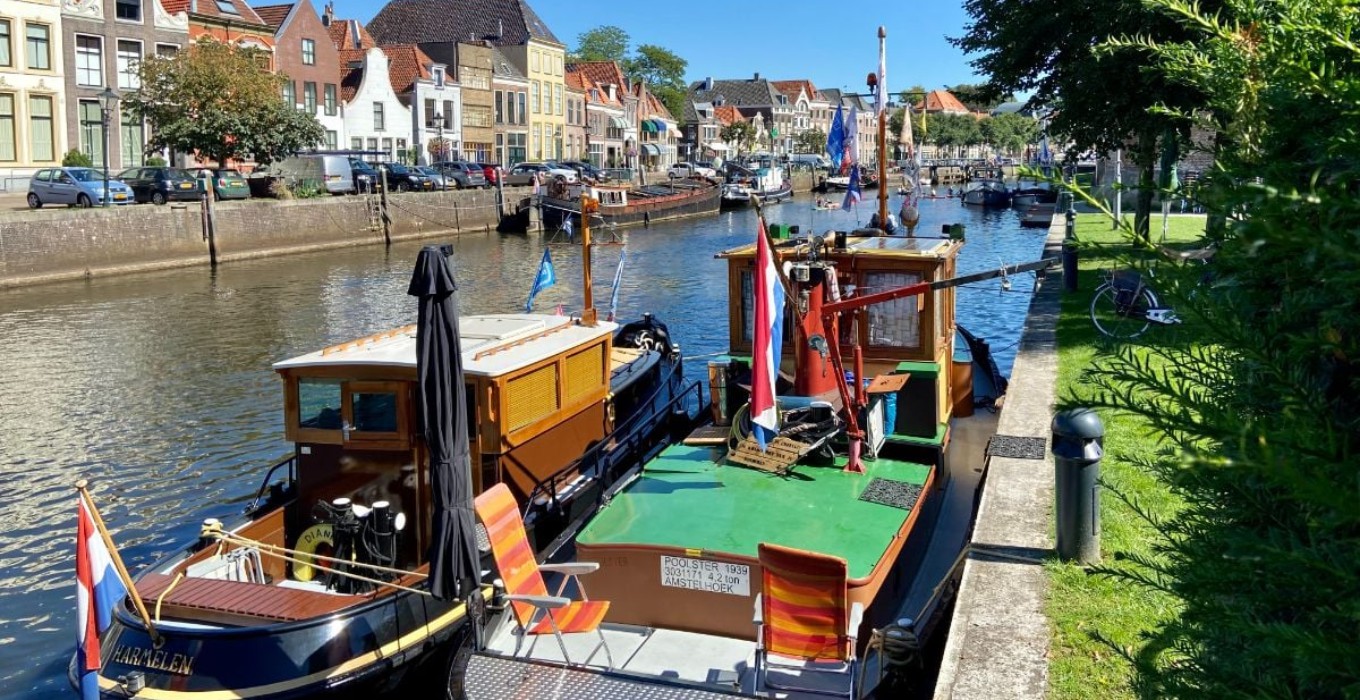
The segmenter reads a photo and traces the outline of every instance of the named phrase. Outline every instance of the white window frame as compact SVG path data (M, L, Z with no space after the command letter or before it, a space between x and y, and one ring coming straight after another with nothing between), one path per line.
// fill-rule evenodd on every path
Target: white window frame
M134 20L130 19L121 18L117 16L117 12L119 4L124 4L124 0L109 0L114 6L114 17L116 22L128 24L136 24L140 25L145 23L145 14L143 5L141 0L127 0L126 4L136 6L138 11L138 18Z
M75 34L75 80L77 86L88 87L100 87L105 85L103 57L104 38L96 35L80 34ZM95 42L97 49L93 52L87 47L82 47L82 40ZM93 66L89 65L93 54ZM88 82L91 78L91 73L95 82Z
M140 88L140 63L143 57L144 43L139 40L118 38L115 43L117 76L118 80L118 88L122 90L135 90ZM125 55L123 49L124 43L137 46L134 53L135 62L131 62L125 65L124 61ZM124 77L128 78L125 85Z

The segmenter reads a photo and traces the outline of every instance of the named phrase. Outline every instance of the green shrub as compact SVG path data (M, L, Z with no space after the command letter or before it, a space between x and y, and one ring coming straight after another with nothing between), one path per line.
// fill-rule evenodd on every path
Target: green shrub
M92 160L87 154L77 149L72 149L65 154L62 161L62 165L66 167L94 167Z
M167 166L167 160L159 156L153 156L146 158L145 165L151 167Z

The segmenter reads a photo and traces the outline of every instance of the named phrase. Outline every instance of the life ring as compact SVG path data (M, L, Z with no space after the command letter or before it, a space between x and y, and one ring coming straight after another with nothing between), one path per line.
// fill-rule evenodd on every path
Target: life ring
M333 525L329 523L320 523L312 526L303 531L295 543L294 549L298 552L298 561L293 564L293 579L307 583L315 578L317 569L327 569L326 565L315 561L311 555L316 554L324 547L326 551L320 552L323 556L329 556L333 551L334 542Z

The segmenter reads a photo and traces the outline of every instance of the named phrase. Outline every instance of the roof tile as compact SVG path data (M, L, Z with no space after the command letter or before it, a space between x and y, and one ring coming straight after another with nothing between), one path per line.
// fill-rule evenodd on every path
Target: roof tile
M524 44L531 38L562 44L525 0L390 0L369 23L369 29L382 44L394 44L480 40L487 40L499 46Z
M257 6L254 8L258 16L268 25L278 30L291 12L295 4L293 3L264 6Z

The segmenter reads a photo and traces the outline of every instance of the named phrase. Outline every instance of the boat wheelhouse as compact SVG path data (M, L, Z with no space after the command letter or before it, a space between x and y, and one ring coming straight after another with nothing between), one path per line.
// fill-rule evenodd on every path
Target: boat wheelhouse
M465 603L434 599L427 586L433 503L430 457L418 419L416 326L404 326L275 363L282 385L285 437L293 444L289 456L266 471L262 488L241 523L206 522L199 540L138 575L135 593L155 616L148 626L125 600L103 640L99 687L106 697L191 698L291 698L335 691L367 693L396 686L409 671L451 650L448 642L465 631ZM666 339L664 326L649 318L626 326L557 315L473 315L461 319L461 356L475 492L503 483L524 504L532 546L541 550L585 515L579 508L596 503L595 493L665 444L682 386L679 355Z

